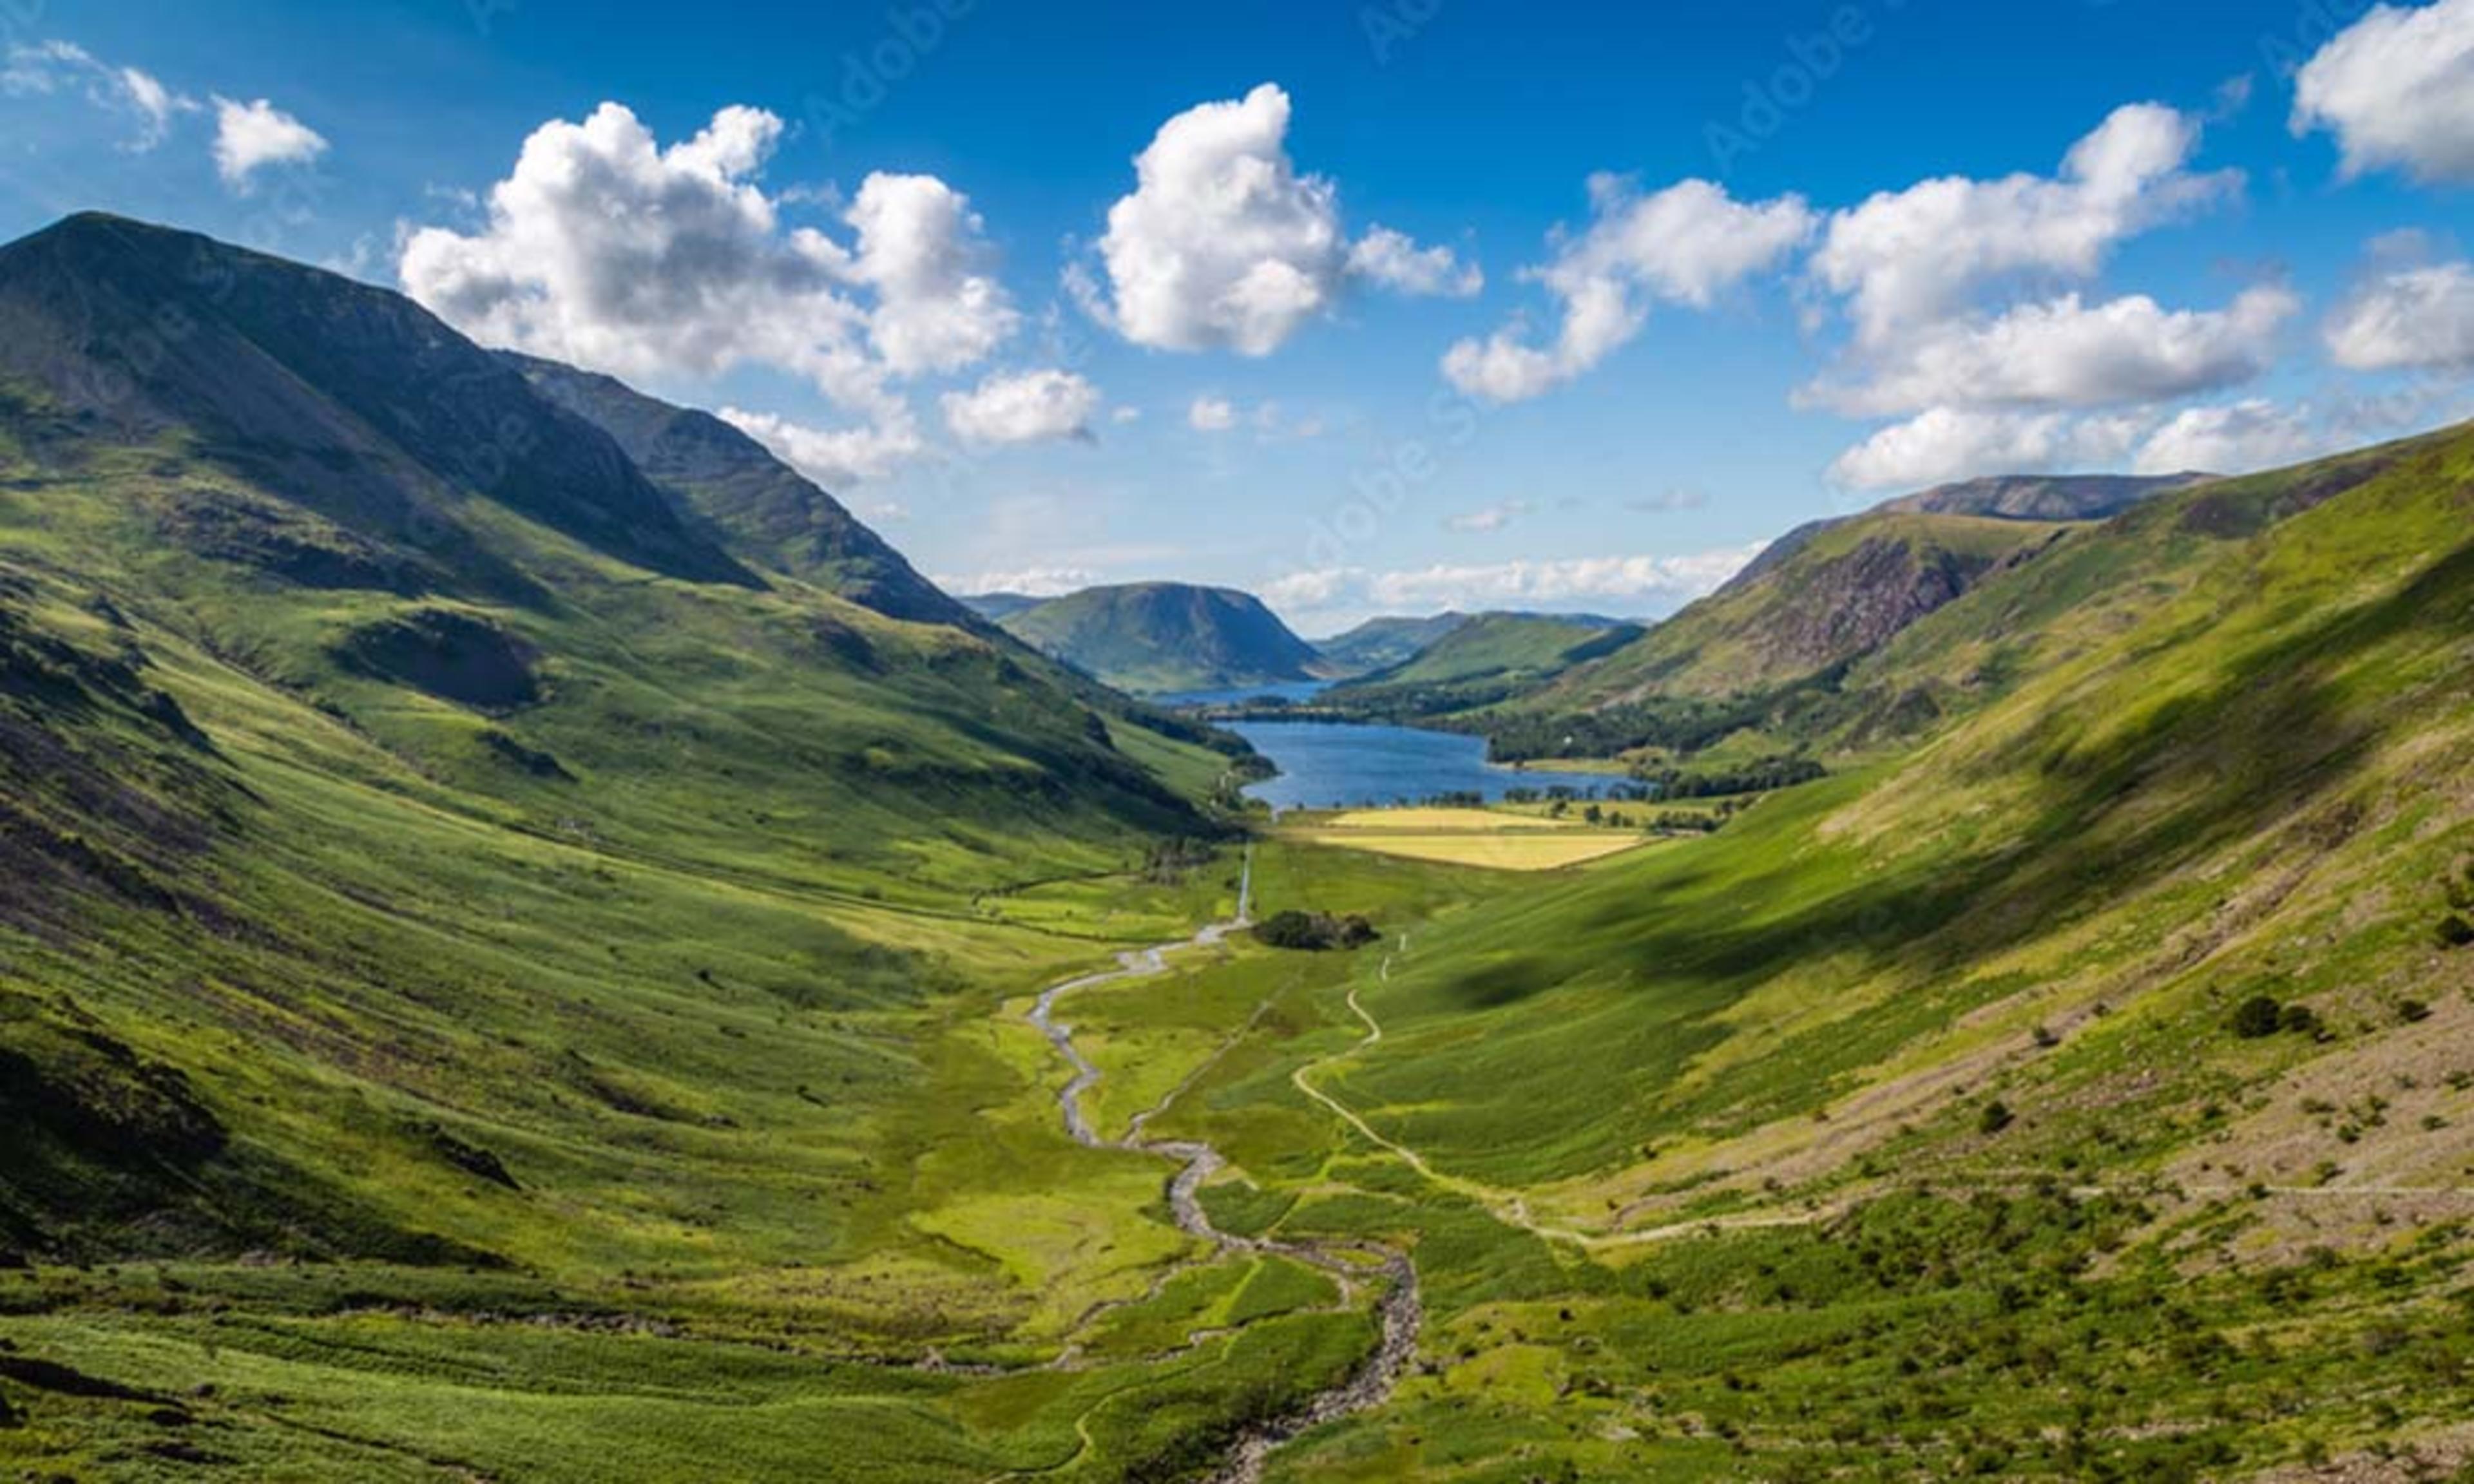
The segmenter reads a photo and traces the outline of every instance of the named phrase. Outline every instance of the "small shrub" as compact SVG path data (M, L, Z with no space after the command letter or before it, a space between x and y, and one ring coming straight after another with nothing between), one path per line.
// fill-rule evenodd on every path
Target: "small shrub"
M1985 1105L1979 1116L1978 1127L1981 1134L1988 1136L2000 1134L2015 1123L2015 1114L2003 1102L1996 1100Z
M2231 1024L2236 1034L2244 1039L2261 1039L2276 1034L2281 1027L2283 1009L2275 999L2260 993L2244 1001L2235 1013Z
M2315 1011L2309 1006L2296 1002L2283 1006L2278 1018L2278 1028L2285 1033L2311 1036L2316 1036L2321 1029L2320 1022Z
M2406 999L2397 1004L2397 1013L2404 1023L2413 1024L2427 1020L2433 1013L2429 1004L2421 1000Z
M2456 949L2474 945L2474 922L2470 922L2463 915L2452 913L2441 920L2435 928L2435 939L2443 949Z

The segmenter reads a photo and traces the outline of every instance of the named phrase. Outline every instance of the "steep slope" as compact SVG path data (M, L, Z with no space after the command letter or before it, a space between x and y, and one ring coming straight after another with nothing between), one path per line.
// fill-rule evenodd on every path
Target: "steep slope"
M1764 562L1611 656L1571 672L1520 705L1534 710L1586 711L1660 697L1708 700L1771 689L1795 682L1857 658L1995 574L2032 562L2065 537L2067 527L2040 522L1884 512L1812 530L1785 556Z
M0 1241L42 1251L187 1250L539 1257L559 1241L638 1241L598 1181L627 1168L649 1188L685 1180L694 1159L758 1168L789 1106L725 1109L723 1062L671 1044L668 1016L812 1017L787 1036L817 1068L857 1065L817 1011L915 1011L995 963L1081 952L967 909L974 893L1127 868L1171 838L1214 832L1191 802L1225 770L1216 754L1085 706L1007 640L894 618L734 561L597 429L396 296L184 234L85 217L0 252L0 805L11 887L0 912L0 1056L36 1080L11 1092L21 1134L0 1185ZM436 1199L488 1162L456 1150L524 1142L567 1213ZM686 1144L611 1145L577 1122L589 1110L710 1131ZM347 1087L371 1112L359 1121L317 1112Z
M1326 668L1337 677L1353 679L1403 664L1468 621L1471 616L1454 611L1424 618L1388 617L1373 618L1343 634L1314 643Z
M1911 627L1893 649L1964 633L2009 648L2001 684L1863 770L1770 799L1711 840L1660 845L1522 895L1437 918L1325 993L1320 1026L1229 1055L1159 1132L1244 1149L1307 1088L1324 1113L1322 1143L1244 1158L1218 1209L1277 1212L1277 1228L1415 1240L1441 1383L1316 1437L1284 1462L1295 1477L1449 1468L1471 1476L1863 1477L1890 1451L1917 1477L2292 1479L2446 1472L2463 1460L2462 1328L2474 1121L2474 428L2325 464L2173 492Z
M2152 498L2215 478L2205 473L2187 472L2161 476L2117 475L2023 475L1991 477L1947 485L1887 501L1877 509L1904 514L1966 515L2045 522L2106 520Z
M969 611L918 574L906 560L830 495L740 430L703 411L679 408L636 392L613 378L533 358L502 353L546 397L606 431L646 475L708 526L716 539L759 566L790 573L890 617L968 627Z
M1320 657L1253 596L1233 590L1167 583L1089 588L1005 617L1004 628L1044 653L1119 688L1152 694L1298 682L1312 678Z

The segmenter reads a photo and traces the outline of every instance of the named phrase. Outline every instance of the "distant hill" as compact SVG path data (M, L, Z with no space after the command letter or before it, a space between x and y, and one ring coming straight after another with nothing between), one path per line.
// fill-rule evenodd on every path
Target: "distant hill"
M2217 477L2196 471L2159 476L2109 475L2060 475L1999 476L1951 484L1887 501L1877 509L1908 514L1968 515L2036 521L2105 520L2146 500Z
M1427 617L1380 617L1367 621L1346 633L1314 642L1326 666L1334 675L1354 678L1404 663L1470 620L1469 615L1454 611Z
M992 622L1002 623L1006 619L1050 600L1021 593L998 592L957 596L957 600L982 618Z
M1807 529L1783 555L1774 553L1715 593L1590 663L1574 667L1513 702L1514 708L1536 713L1587 712L1661 698L1703 701L1769 691L1844 665L1884 644L1914 622L1956 599L1992 574L2033 560L2074 528L2056 523L1884 511Z
M1405 692L1459 691L1471 687L1518 688L1540 682L1637 640L1645 631L1638 626L1590 617L1495 612L1469 617L1408 659L1333 689L1329 697L1338 704L1360 704Z
M1001 619L1007 630L1045 653L1115 686L1139 693L1157 694L1299 682L1314 679L1322 657L1254 597L1236 590L1165 583L1091 588L1016 611Z

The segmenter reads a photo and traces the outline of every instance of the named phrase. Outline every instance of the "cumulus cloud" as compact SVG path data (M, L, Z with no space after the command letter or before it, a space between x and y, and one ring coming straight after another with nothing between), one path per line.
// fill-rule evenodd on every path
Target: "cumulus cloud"
M260 173L271 168L309 164L327 153L328 142L315 131L263 98L244 103L218 96L214 100L218 129L212 151L218 171L225 182L236 190L246 190Z
M58 39L10 46L0 66L0 95L32 96L75 92L96 107L131 115L138 130L126 143L131 151L144 153L162 144L177 114L197 111L201 106L139 68L109 64L74 43Z
M2297 74L2292 128L2298 134L2324 128L2336 136L2348 176L2391 167L2427 181L2474 180L2474 0L2441 0L2420 9L2381 5L2327 43Z
M946 591L958 594L1008 593L1040 598L1060 596L1097 585L1101 580L1098 573L1083 568L1044 566L1018 569L982 571L969 574L940 574L932 580Z
M2392 266L2367 280L2335 311L2324 329L2330 356L2341 366L2363 371L2409 369L2460 370L2474 368L2474 264L2461 260Z
M1559 303L1561 324L1551 345L1536 346L1520 323L1451 347L1442 370L1452 385L1467 395L1498 404L1534 398L1587 372L1639 332L1652 304L1661 302L1707 309L1727 290L1777 263L1807 239L1816 220L1802 199L1791 196L1758 203L1737 203L1720 185L1693 179L1645 197L1622 178L1601 175L1590 180L1593 223L1582 235L1562 242L1550 260L1521 275L1543 285Z
M809 470L841 479L880 477L894 462L922 452L921 439L895 378L962 370L983 359L1017 329L1020 318L990 271L982 225L964 196L931 176L869 175L842 212L848 244L812 227L788 228L757 178L784 133L783 120L759 108L727 107L694 136L664 147L628 108L610 102L581 122L550 121L529 136L511 174L489 192L486 226L469 233L431 226L405 238L399 270L407 293L474 338L624 375L707 377L748 364L802 375L871 426L818 432L749 413Z
M1807 399L1854 416L1900 415L1932 407L2092 407L2157 402L2221 389L2255 378L2270 367L2280 327L2301 309L2298 298L2282 286L2263 286L2244 293L2221 311L2169 310L2143 295L2090 305L2077 293L2018 306L1999 315L1942 322L1914 330L1851 376L1844 371L1824 378L1806 391Z
M1285 146L1293 107L1285 90L1265 83L1240 100L1205 103L1169 119L1136 159L1137 189L1113 204L1098 250L1108 289L1077 275L1068 283L1087 309L1134 344L1173 350L1230 349L1250 356L1267 355L1340 301L1352 274L1374 285L1411 293L1474 292L1474 282L1447 250L1421 250L1401 234L1378 228L1360 244L1347 242L1334 182L1298 170Z
M1197 431L1215 432L1228 431L1237 424L1238 416L1234 405L1226 399L1213 396L1200 396L1193 401L1188 412L1188 424Z
M1880 430L1838 457L1828 469L1831 481L1846 489L1869 491L1914 489L1996 473L2038 473L2117 464L2130 453L2154 419L2135 414L2089 418L2061 413L1985 411L1936 406L1910 419Z
M1420 248L1407 235L1380 226L1372 227L1350 248L1347 259L1348 273L1369 282L1412 296L1466 298L1478 294L1484 287L1484 274L1475 264L1463 264L1448 247Z
M869 322L870 339L887 368L898 374L955 371L977 364L1010 337L1021 322L1000 283L986 271L990 257L981 218L969 209L967 198L933 176L879 174L867 177L845 217L858 233L858 248L844 270L850 281L874 288L879 299Z
M828 491L882 479L925 453L925 444L910 417L899 412L871 425L824 430L792 421L773 414L724 406L716 416L749 435Z
M1583 608L1643 614L1667 611L1717 589L1763 549L1757 544L1679 556L1614 556L1563 560L1519 561L1488 564L1439 564L1414 569L1379 570L1352 567L1309 569L1288 574L1263 586L1261 596L1284 612L1301 615L1344 613L1424 613L1451 610L1530 609L1546 610Z
M1044 370L1010 375L991 375L968 393L949 393L941 400L947 426L966 442L984 444L1007 444L1068 439L1090 440L1090 422L1102 400L1100 390L1080 375L1057 370Z
M2240 474L2294 464L2335 449L2334 432L2317 424L2309 407L2283 407L2263 399L2248 399L2234 404L2185 409L2146 439L2133 463L2137 472L2162 474L2195 471Z
M1994 180L1941 178L1873 197L1852 209L1833 214L1811 265L1819 282L1848 299L1860 345L1887 345L1917 324L1935 323L1967 310L1974 293L1990 283L2028 274L2091 278L2125 238L2228 197L2240 189L2239 173L2193 174L2187 167L2202 136L2199 120L2158 104L2122 107L2071 149L2055 178L2017 174Z

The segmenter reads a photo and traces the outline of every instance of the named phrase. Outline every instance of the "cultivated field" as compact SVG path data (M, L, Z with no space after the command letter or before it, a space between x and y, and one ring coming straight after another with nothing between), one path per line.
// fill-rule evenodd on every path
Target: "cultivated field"
M1574 821L1521 816L1482 809L1413 808L1353 811L1301 824L1291 832L1295 838L1315 844L1441 863L1522 872L1555 871L1609 856L1642 846L1645 838L1636 830L1596 828Z

